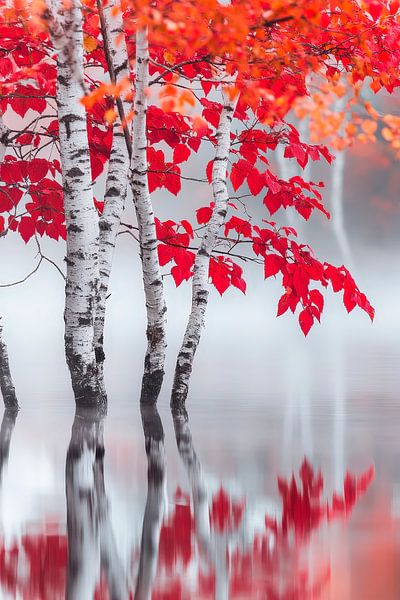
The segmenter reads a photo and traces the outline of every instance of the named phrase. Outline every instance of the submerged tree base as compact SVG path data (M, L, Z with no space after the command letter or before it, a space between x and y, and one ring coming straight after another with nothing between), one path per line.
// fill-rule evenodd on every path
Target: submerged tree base
M144 373L142 380L142 384L140 400L140 404L143 405L152 406L156 405L163 381L164 375L164 370L158 370L157 371L146 373Z
M76 407L84 409L93 409L97 408L102 411L105 411L107 406L107 397L104 384L102 364L83 365L81 361L75 357L73 358L67 356L67 361L70 373L72 386L75 399Z
M173 414L186 414L185 405L189 390L189 383L192 370L192 363L194 356L193 354L191 362L187 362L181 365L179 363L179 357L176 365L174 381L170 401L170 406Z

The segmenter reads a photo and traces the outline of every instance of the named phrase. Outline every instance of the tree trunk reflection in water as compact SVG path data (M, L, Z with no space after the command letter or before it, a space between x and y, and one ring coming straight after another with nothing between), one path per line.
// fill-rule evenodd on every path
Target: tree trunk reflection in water
M141 413L148 467L147 477L148 481L147 497L143 522L139 566L135 595L135 600L150 600L157 567L161 527L166 507L166 462L164 440L164 432L160 416L154 402L154 406L141 404Z
M177 447L188 477L191 489L195 527L197 537L200 550L215 573L215 591L214 596L215 600L229 600L229 551L230 540L223 534L219 535L212 532L210 524L210 516L207 490L200 462L195 451L189 424L188 414L185 409L172 410ZM239 530L238 536L242 537L243 532ZM242 524L246 523L244 518Z
M127 600L129 592L128 581L117 552L116 543L110 521L110 511L105 489L103 465L104 455L103 429L104 411L94 410L77 410L72 428L72 433L66 460L66 485L68 548L68 563L66 600L92 599L102 568L107 578L111 600Z

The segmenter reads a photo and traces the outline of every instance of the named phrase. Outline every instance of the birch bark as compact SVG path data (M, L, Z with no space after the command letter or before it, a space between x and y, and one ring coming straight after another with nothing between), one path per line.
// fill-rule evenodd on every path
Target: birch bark
M3 326L1 322L1 316L0 318L0 387L4 402L5 408L8 409L18 410L19 407L13 382L10 370L7 346L3 339Z
M229 198L226 173L230 148L230 141L231 125L237 100L237 96L234 100L225 97L218 130L216 134L217 144L212 173L212 185L214 204L211 218L207 226L195 259L192 287L192 305L182 345L177 358L171 401L171 406L175 407L184 405L188 392L188 386L193 364L194 356L200 340L201 330L204 324L209 292L208 287L208 277L210 257L217 241L219 231L225 220Z
M65 214L67 233L67 266L65 310L64 314L66 355L77 404L94 404L100 397L94 346L94 313L99 281L98 260L98 240L99 236L98 217L93 201L92 182L85 109L80 101L84 88L82 14L79 0L74 0L67 5L61 4L57 16L62 19L64 35L63 40L59 39L59 28L54 27L53 42L58 51L57 99Z
M3 397L5 408L8 409L18 410L19 408L10 370L7 346L3 338L3 327L0 315L0 387ZM4 158L8 141L9 128L3 123L2 114L0 114L0 166Z
M3 161L6 149L8 142L8 136L9 130L8 128L3 122L2 114L0 112L0 166Z
M166 343L165 327L166 323L166 307L164 298L163 285L158 257L156 232L154 214L147 179L147 141L146 126L148 74L149 53L146 29L138 29L136 36L135 94L134 109L132 158L130 179L139 231L140 246L147 317L147 339L148 343L145 360L141 402L146 403L156 401L163 380Z
M100 284L96 307L94 330L96 359L100 368L105 358L103 342L106 305L106 300L114 251L126 197L130 158L128 146L130 144L131 126L126 124L122 127L121 119L132 111L130 103L120 99L120 105L123 113L115 120L113 128L113 139L109 161L104 200L104 209L99 221L100 234L99 241L99 266ZM101 0L97 0L103 33L103 41L106 53L108 57L110 78L113 83L129 76L129 67L128 54L124 34L122 15L119 11L113 15L114 9L118 7L118 1L112 0L105 7L101 7ZM127 132L129 143L124 137Z

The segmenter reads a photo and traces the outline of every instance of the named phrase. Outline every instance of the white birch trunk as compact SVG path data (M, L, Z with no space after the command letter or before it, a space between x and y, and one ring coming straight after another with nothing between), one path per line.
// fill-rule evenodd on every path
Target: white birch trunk
M93 201L92 182L85 110L80 102L83 92L83 48L82 13L79 0L74 0L60 9L64 27L64 42L58 53L57 100L60 135L60 148L67 234L67 258L66 297L64 318L66 354L77 404L92 404L98 402L100 397L94 348L94 312L99 279L98 264L98 238L99 234L98 217ZM56 47L60 40L56 38L54 43Z
M145 360L141 402L147 402L156 400L163 381L166 343L165 327L166 321L166 307L164 298L163 285L158 257L156 231L153 209L148 185L147 172L147 141L146 126L148 75L149 54L146 29L138 29L136 36L135 94L133 130L133 142L131 168L131 184L139 231L140 246L147 317L147 337L148 343ZM150 390L148 395L145 390Z
M224 99L224 105L221 113L220 122L216 134L217 144L212 173L212 185L214 204L211 218L207 226L195 258L194 273L192 284L192 305L182 345L178 354L171 400L171 406L177 407L184 404L188 393L188 386L193 364L194 357L200 340L201 331L204 324L209 292L208 287L208 280L210 257L217 241L218 234L226 218L229 196L227 186L227 169L230 146L231 125L237 100L237 96L234 101L228 98Z
M151 600L152 590L157 568L159 543L162 522L166 507L166 462L164 442L164 432L159 414L155 406L142 406L141 411L148 465L148 489L143 523L139 567L135 592L134 600Z
M18 410L19 407L10 370L7 346L3 338L3 327L0 315L0 388L2 393L4 404L6 409ZM9 130L7 126L3 124L2 114L0 114L0 166L3 161L8 142L8 136Z
M0 388L2 393L4 404L6 409L11 409L18 410L19 407L13 382L10 370L7 346L3 339L3 326L1 322L1 316L0 319Z
M100 231L99 246L99 263L100 285L97 301L94 330L96 359L100 367L105 358L103 345L104 327L107 295L114 251L126 197L130 157L121 121L121 115L114 121L113 132L113 139L110 156L104 201L104 209L99 222ZM111 63L110 78L114 82L129 76L129 63L121 12L113 16L112 11L118 4L116 0L111 0L105 7L98 7L104 18L104 35L103 42ZM131 103L121 100L121 104L124 115L127 116L131 110ZM125 125L130 136L131 130L131 125Z
M0 166L3 161L5 153L8 143L8 136L9 130L8 128L3 122L2 114L0 112Z

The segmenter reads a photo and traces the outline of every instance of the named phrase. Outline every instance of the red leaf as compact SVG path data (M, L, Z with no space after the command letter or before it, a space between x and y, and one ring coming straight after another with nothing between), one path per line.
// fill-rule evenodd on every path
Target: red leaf
M29 133L22 133L16 140L16 142L21 145L27 145L32 143L34 136L33 134Z
M8 58L3 56L0 60L0 74L3 78L7 76L13 72L13 65L12 61Z
M36 158L29 162L27 167L28 175L32 183L36 183L43 179L46 175L49 169L49 164L47 160L38 158Z
M316 290L312 290L309 292L309 296L311 300L318 308L321 314L322 310L323 312L324 304L324 298L320 291L315 289Z
M252 227L249 222L239 218L235 216L233 216L226 222L224 232L225 236L228 236L231 229L233 229L239 234L243 235L244 237L251 238L252 236Z
M377 21L381 15L383 10L383 7L380 2L376 1L369 3L368 10L372 17L374 21Z
M201 143L201 139L197 137L192 136L188 138L187 142L190 148L191 148L196 152L197 152L199 148Z
M164 184L166 189L176 196L180 191L181 189L181 181L179 175L180 174L170 172L166 174L165 178L165 182Z
M43 236L44 233L46 228L46 223L42 220L36 222L36 230L39 235Z
M208 223L211 218L212 214L212 208L210 207L202 207L196 211L196 217L199 224L204 224Z
M247 179L250 191L254 195L258 195L262 189L266 184L265 177L254 167L249 174Z
M182 144L178 144L174 149L173 154L173 162L177 164L177 163L181 163L187 161L190 156L190 150L186 145Z
M229 267L223 261L222 257L218 257L220 258L217 260L213 258L210 259L209 270L209 276L212 283L216 288L221 295L227 290L231 282L229 275Z
M293 274L293 283L294 289L298 296L304 299L307 295L309 282L310 282L310 278L308 273L305 268L300 265L296 265L296 268Z
M290 294L286 293L281 296L281 297L278 303L277 317L278 317L284 314L289 308L289 300Z
M233 187L235 191L242 185L245 179L248 175L250 171L253 167L247 160L241 159L237 163L232 164L232 169L230 175L231 182Z
M271 276L275 276L281 269L283 265L284 260L280 257L274 254L270 254L265 256L264 269L264 277L267 278Z
M42 113L46 108L46 100L42 98L37 98L31 94L33 88L25 88L25 86L20 86L21 93L27 93L26 97L22 98L12 98L10 101L10 105L14 112L18 114L19 116L24 117L30 109L36 112Z
M34 234L35 232L35 223L32 217L29 216L25 216L21 218L18 226L18 230L23 240L27 243Z
M356 298L355 294L351 291L345 288L343 296L343 300L344 306L345 306L348 313L349 313L354 309L357 304Z
M184 280L188 280L192 276L192 272L188 269L187 268L183 268L179 265L177 265L171 268L171 274L175 282L177 288Z
M0 233L5 230L5 222L4 217L0 215Z
M311 313L308 309L305 309L300 312L299 317L299 323L302 330L306 337L313 324L314 319Z
M284 153L284 157L289 158L296 158L299 165L303 168L305 167L308 161L308 156L302 145L298 143L298 144L293 143L286 147Z
M172 247L165 244L159 244L157 248L159 261L160 266L164 266L172 260L174 255L175 248Z
M266 171L265 175L266 185L267 183L269 189L272 193L273 194L277 194L282 190L282 186L277 179L278 178L269 171Z
M282 202L281 195L279 194L275 194L270 190L269 190L264 198L263 202L265 206L266 206L270 214L272 215L282 206Z
M231 280L231 284L244 293L245 295L247 286L245 280L241 277L237 277L239 276L232 275Z
M191 224L186 220L182 220L181 223L181 224L190 237L192 240L194 236L194 234L193 229Z
M14 184L23 181L25 175L26 167L25 161L19 161L12 157L6 156L1 166L0 173L1 180L5 183Z
M92 179L93 181L103 172L104 166L103 162L98 158L94 152L90 152L90 159L91 167Z
M209 183L213 182L212 181L212 174L214 162L213 160L210 160L207 165L206 170L206 176Z
M211 124L216 128L217 128L219 123L220 118L220 114L217 110L207 109L203 109L202 114L203 118Z
M11 211L13 207L17 205L23 195L23 191L18 188L14 187L0 187L0 212L7 212Z

